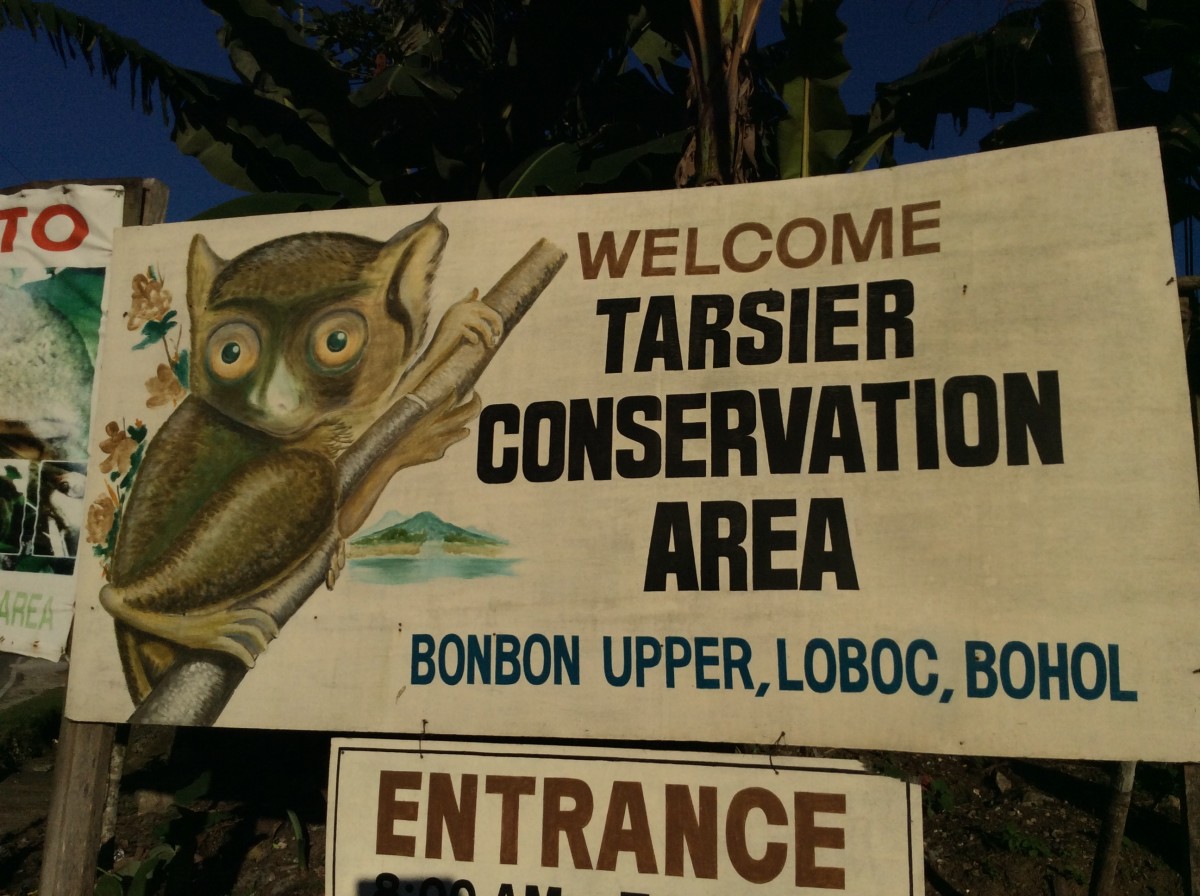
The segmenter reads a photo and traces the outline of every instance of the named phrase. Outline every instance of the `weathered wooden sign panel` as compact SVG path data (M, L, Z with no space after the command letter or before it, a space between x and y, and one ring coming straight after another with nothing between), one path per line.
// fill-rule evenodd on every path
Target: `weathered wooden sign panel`
M499 745L439 745L432 749L411 742L335 739L331 750L326 888L329 896L354 896L363 892L453 896L580 892L596 894L687 894L845 892L873 896L923 893L920 789L915 785L868 774L856 763L783 757L550 748L522 751Z
M93 437L92 513L69 710L76 717L218 724L493 735L769 741L956 752L1200 759L1200 623L1191 609L1200 525L1171 250L1154 133L1110 135L865 174L719 189L366 210L139 228L118 234Z
M74 599L73 571L83 528L88 422L105 271L111 257L113 233L123 218L123 187L64 184L47 189L26 189L0 195L0 400L0 651L59 660L70 632Z

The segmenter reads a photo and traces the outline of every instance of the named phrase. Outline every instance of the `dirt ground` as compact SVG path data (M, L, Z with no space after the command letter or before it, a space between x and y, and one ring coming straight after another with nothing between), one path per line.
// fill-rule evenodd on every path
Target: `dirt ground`
M326 790L330 735L321 733L152 728L126 730L124 765L114 835L100 854L99 894L143 893L314 896L324 893ZM1086 895L1113 768L1111 764L809 750L810 755L858 759L878 773L919 783L923 793L926 893L932 896L1011 896L1015 894ZM0 702L0 896L31 896L37 892L61 698L54 669L41 681L27 681L0 668L0 689L9 681L8 698ZM1187 846L1181 818L1182 773L1179 766L1140 764L1117 874L1116 892L1128 896L1183 896ZM742 747L760 755L771 748ZM14 680L19 713L13 712Z

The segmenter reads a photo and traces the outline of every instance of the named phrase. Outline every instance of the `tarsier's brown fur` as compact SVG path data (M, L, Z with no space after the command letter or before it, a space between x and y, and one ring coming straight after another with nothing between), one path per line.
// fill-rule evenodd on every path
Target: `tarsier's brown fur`
M278 632L277 622L255 601L290 573L334 526L343 540L360 527L388 482L401 468L436 459L467 434L465 425L478 412L479 400L436 408L370 470L354 494L340 495L333 463L389 406L416 388L463 340L496 343L503 328L498 314L471 296L448 309L424 353L417 354L429 314L431 280L447 238L447 230L433 214L382 243L347 233L305 233L269 241L224 262L198 234L189 251L187 300L191 319L191 392L152 439L124 509L102 604L115 618L118 647L131 697L140 703L183 650L219 651L249 666Z

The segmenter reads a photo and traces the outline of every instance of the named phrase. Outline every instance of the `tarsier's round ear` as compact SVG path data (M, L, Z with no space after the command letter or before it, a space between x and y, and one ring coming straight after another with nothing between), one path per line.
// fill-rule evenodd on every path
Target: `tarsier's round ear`
M198 313L206 308L214 280L227 263L213 252L202 234L196 234L192 240L189 251L187 269L187 301L189 312L194 319Z
M385 299L388 312L407 326L413 347L422 341L427 322L433 276L448 238L448 230L437 217L438 209L434 209L427 217L401 230L383 245L375 262L370 265L368 275L386 290Z

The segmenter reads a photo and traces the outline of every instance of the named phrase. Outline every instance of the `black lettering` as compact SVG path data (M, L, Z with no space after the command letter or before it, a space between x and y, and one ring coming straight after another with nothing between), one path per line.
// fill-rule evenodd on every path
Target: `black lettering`
M792 530L777 530L772 527L773 520L779 517L794 517L796 513L796 501L787 499L755 500L752 505L753 527L753 578L755 590L795 590L797 586L797 576L795 568L777 569L772 564L772 554L778 551L793 551L796 547L796 532Z
M910 396L910 384L905 381L882 383L864 383L861 388L862 401L872 402L875 406L876 452L876 468L881 471L895 471L899 469L898 457L897 404L899 400L907 400Z
M744 505L735 501L707 501L701 503L701 550L700 589L706 591L721 591L720 564L723 559L728 564L729 578L728 591L745 591L747 587L747 559L744 544L747 533L747 519Z
M514 481L518 470L519 460L517 448L510 446L503 448L497 463L495 448L495 432L498 425L505 434L516 434L520 428L520 409L514 404L487 405L480 413L477 455L477 475L480 481L487 484L502 484Z
M710 295L693 295L689 328L688 369L705 369L707 358L707 345L712 344L712 368L724 368L730 365L731 339L728 329L733 319L733 300L729 295L714 294ZM715 312L710 318L710 311Z
M730 475L730 453L736 451L739 455L739 473L743 476L752 476L757 474L757 443L754 437L757 416L754 395L746 390L712 392L710 432L711 466L710 474L715 477L725 477ZM730 421L732 416L736 416L736 423Z
M782 357L783 345L783 325L765 312L781 313L784 309L784 296L779 290L763 290L747 293L742 299L739 310L739 320L745 326L762 335L762 346L756 344L756 337L742 336L737 339L737 357L739 364L750 366L776 363Z
M659 502L656 507L649 544L644 585L646 592L665 591L668 577L675 576L678 591L697 591L697 579L695 555L692 539L688 506L686 502Z
M597 315L608 315L608 320L606 346L605 373L622 373L626 328L626 319L629 314L638 312L640 308L640 297L606 298L597 301Z
M858 582L843 499L839 498L813 498L810 504L799 585L801 590L821 590L824 575L830 572L834 574L836 588L840 590L858 590ZM828 535L829 550L825 549Z
M919 379L914 382L915 392L915 416L917 459L918 469L939 469L939 442L938 431L936 383L934 379Z
M527 408L524 417L524 429L522 435L522 471L526 480L532 482L552 482L562 477L565 461L566 409L559 401L542 401L531 403ZM545 424L547 435L543 441L543 424Z
M615 456L616 469L619 477L628 479L637 478L652 478L660 473L662 445L659 433L637 421L639 415L650 421L662 420L662 403L656 396L638 395L624 397L617 402L616 413L616 428L621 435L643 448L640 458L630 449L617 449Z
M674 295L660 295L650 297L635 360L634 371L643 372L651 370L655 359L661 359L665 370L683 370L682 354Z
M592 413L590 402L586 399L571 399L569 406L569 435L567 465L568 480L583 480L585 467L590 470L592 479L599 481L611 480L612 476L613 438L613 415L614 399L609 396L596 399L596 413Z
M814 358L815 362L854 360L858 358L858 344L844 344L836 342L836 329L858 326L858 313L857 309L838 310L835 303L841 300L858 300L859 288L857 284L842 285L818 287L815 317L814 338Z
M1008 465L1028 465L1029 455L1027 436L1032 438L1042 464L1060 464L1064 463L1058 371L1037 371L1038 386L1036 395L1026 373L1007 373L1003 375L1007 461Z
M685 459L685 442L689 440L703 440L707 433L707 424L702 421L687 422L684 418L685 411L704 409L708 399L705 393L671 394L666 397L665 453L665 475L670 478L702 477L706 475L706 462L702 459Z
M790 390L787 420L783 419L780 393L778 389L759 389L760 410L769 471L773 474L801 472L812 393L811 387L794 387Z
M808 288L793 288L791 292L791 303L789 317L789 350L788 359L789 363L806 363L808 359L807 346L808 348L810 294Z
M821 390L815 419L809 473L828 473L832 455L841 456L844 471L848 473L865 472L865 462L851 386L826 386ZM835 427L838 434L834 435Z
M866 346L868 360L879 360L887 358L887 332L893 332L894 358L914 357L914 329L910 317L914 309L914 290L911 281L898 279L894 280L872 282L867 284L867 323ZM895 299L895 307L888 311L886 299L889 295Z
M996 461L999 453L999 419L997 393L994 381L986 376L952 376L943 386L946 455L953 464L960 467L988 466ZM967 396L974 396L976 443L971 445L966 434Z

